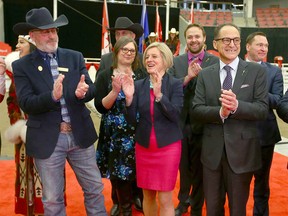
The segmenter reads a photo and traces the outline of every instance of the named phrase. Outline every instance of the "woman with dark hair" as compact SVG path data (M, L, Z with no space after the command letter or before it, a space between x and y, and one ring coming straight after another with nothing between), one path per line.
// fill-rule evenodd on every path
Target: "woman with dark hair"
M135 128L128 124L125 119L123 114L123 110L125 107L125 96L123 92L122 86L128 76L136 80L146 77L146 73L138 69L138 54L137 45L134 39L125 36L118 39L114 47L113 56L113 63L111 68L100 71L95 82L97 91L97 94L95 98L95 107L102 115L100 127L98 145L96 155L98 166L101 172L102 176L110 179L112 186L116 191L116 193L120 206L120 210L124 216L128 216L132 215L132 211L131 207L132 203L131 185L136 183L135 153L135 139L134 141Z
M11 126L5 133L6 138L15 145L15 161L16 169L15 192L15 213L18 214L29 215L42 214L44 213L42 201L42 187L39 175L33 163L33 158L26 155L25 143L26 127L26 122L27 116L20 108L17 98L13 73L12 62L27 55L35 50L35 43L31 40L29 35L19 35L15 51L7 55L5 61L7 69L6 72L11 81L9 88L7 100L8 113Z

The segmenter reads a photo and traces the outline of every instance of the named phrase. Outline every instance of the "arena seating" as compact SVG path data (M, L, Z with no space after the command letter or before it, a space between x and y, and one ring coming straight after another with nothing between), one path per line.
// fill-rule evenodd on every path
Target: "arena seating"
M222 11L215 10L217 11L194 11L193 16L194 14L194 22L198 23L204 26L215 26L224 23L231 23L233 20L232 12L230 11ZM184 10L184 9L180 11L180 16L181 14L183 18L189 22L190 20L190 10Z
M260 28L276 28L274 27L281 28L287 28L288 26L288 8L257 8L256 11L256 19L257 23Z

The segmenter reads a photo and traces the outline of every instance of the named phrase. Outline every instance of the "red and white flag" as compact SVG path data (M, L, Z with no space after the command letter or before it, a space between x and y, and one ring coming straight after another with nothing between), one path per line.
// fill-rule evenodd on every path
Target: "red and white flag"
M162 27L159 13L158 9L158 5L156 2L156 13L155 28L155 32L157 36L157 41L162 42L163 35L162 34Z
M109 24L108 13L107 4L106 0L104 0L103 6L102 23L102 40L101 53L102 55L110 52L110 46L109 31L107 29L109 28Z
M190 17L190 23L192 23L193 25L194 21L194 2L193 0L191 4Z

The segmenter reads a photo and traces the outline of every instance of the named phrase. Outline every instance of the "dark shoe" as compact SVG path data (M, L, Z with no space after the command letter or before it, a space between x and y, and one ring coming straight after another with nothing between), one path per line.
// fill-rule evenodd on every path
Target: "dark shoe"
M135 198L134 201L134 208L138 211L143 212L143 208L142 203L140 198Z
M181 215L188 212L189 204L187 203L179 203L177 207L175 209L175 216L183 216Z
M129 203L121 205L121 208L122 216L132 216L132 210L131 205L132 204Z
M120 212L119 205L117 204L113 204L113 205L110 211L110 216L118 216Z

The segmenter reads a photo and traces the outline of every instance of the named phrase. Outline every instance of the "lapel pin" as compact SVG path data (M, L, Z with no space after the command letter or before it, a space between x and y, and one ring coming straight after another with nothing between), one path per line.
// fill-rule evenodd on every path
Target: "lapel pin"
M38 71L40 71L40 73L43 69L43 67L42 66L38 66Z
M243 69L242 75L244 75L246 71L244 70Z

